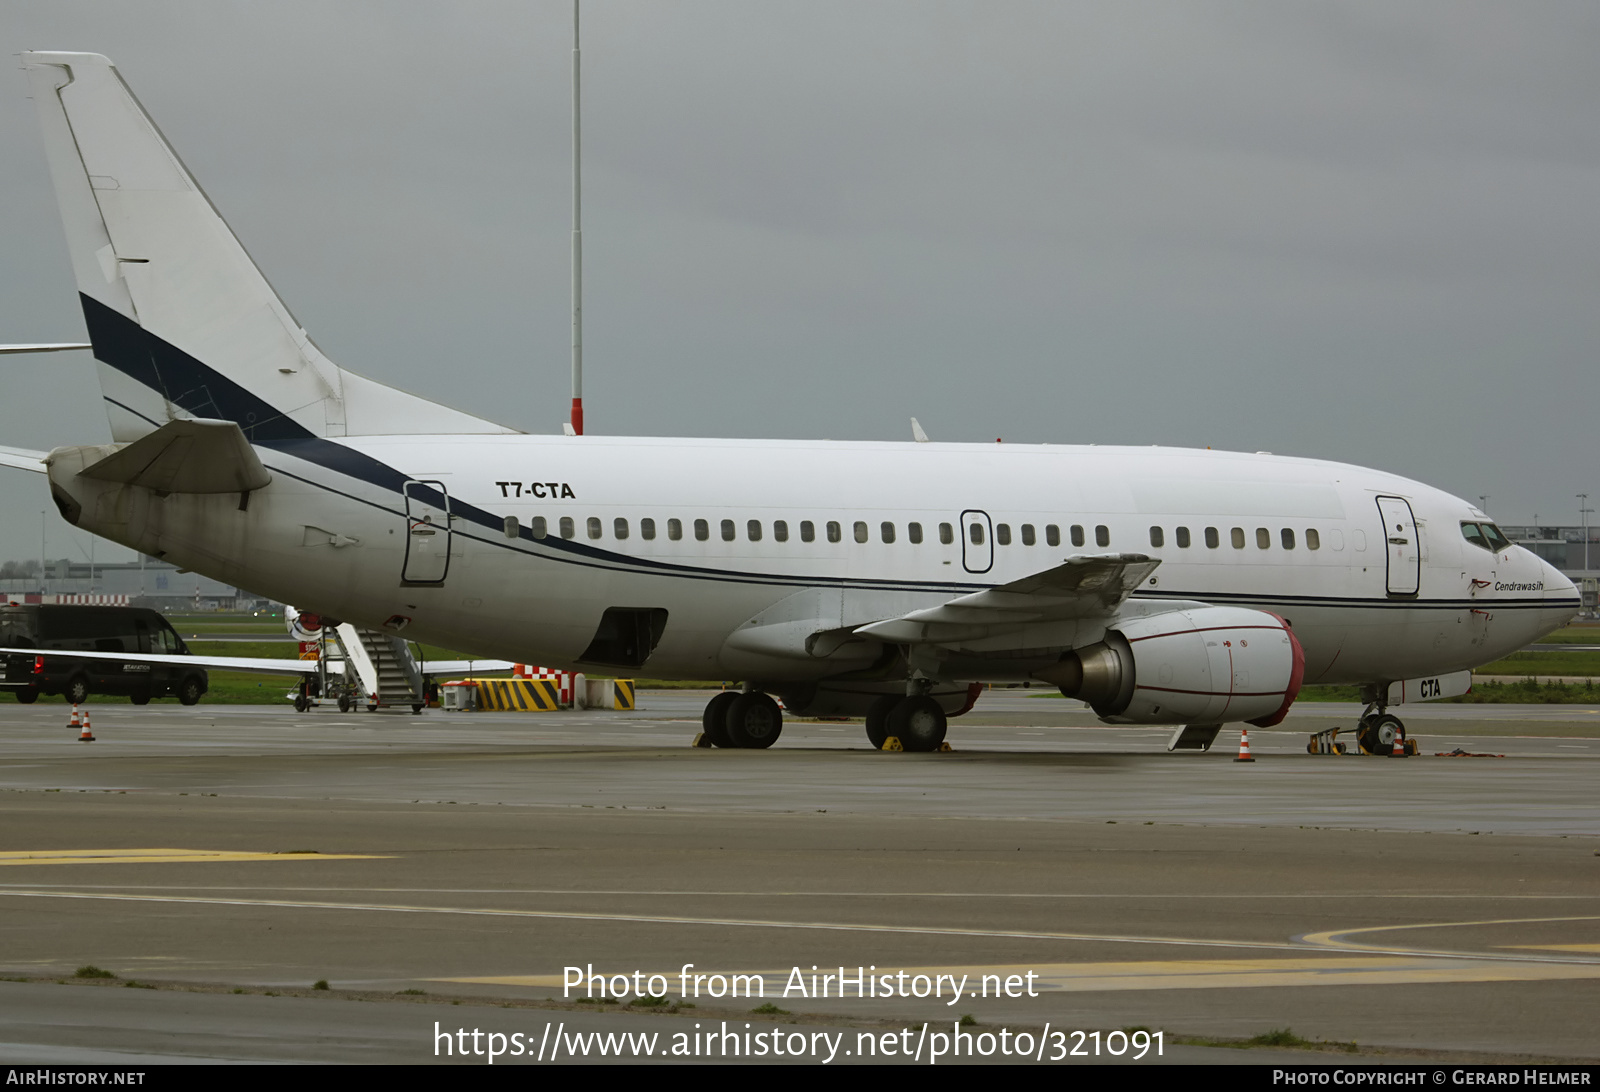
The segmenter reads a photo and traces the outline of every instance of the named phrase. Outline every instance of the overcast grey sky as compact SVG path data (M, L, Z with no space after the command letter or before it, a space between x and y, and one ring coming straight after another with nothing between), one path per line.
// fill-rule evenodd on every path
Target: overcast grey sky
M1600 492L1592 442L1600 305L1600 9L1591 3L1163 3L590 1L584 5L586 408L592 433L909 439L909 415L940 440L1206 445L1331 458L1398 472L1488 503L1501 522L1577 523L1577 491ZM108 54L313 337L340 365L531 431L559 432L568 401L569 5L564 0L428 3L9 0L0 15L2 52L55 48ZM12 58L0 94L0 341L79 339L83 326L26 85ZM108 438L88 354L0 358L0 443L41 448ZM39 478L0 470L0 558L37 556L44 495ZM88 547L50 510L50 555L81 557Z

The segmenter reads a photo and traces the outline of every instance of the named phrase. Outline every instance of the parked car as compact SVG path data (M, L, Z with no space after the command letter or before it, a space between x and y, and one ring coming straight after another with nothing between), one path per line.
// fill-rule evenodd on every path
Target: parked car
M91 694L128 696L134 704L145 704L153 698L175 694L184 705L196 704L209 687L207 671L197 666L128 662L106 659L78 659L49 653L80 651L190 655L189 649L163 616L148 608L63 605L0 605L0 647L36 649L36 654L6 654L1 688L13 691L21 703L32 703L42 694L58 694L75 703L85 702Z

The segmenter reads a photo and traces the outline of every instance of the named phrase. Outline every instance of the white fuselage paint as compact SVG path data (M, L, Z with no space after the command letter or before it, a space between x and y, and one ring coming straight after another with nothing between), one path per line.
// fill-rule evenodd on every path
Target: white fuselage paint
M1569 620L1579 607L1576 590L1559 572L1519 546L1493 553L1465 541L1459 523L1485 518L1462 499L1391 474L1318 460L1204 450L1077 446L525 436L403 436L315 440L308 460L266 446L257 449L275 479L241 510L238 495L168 496L76 477L76 458L52 468L52 481L82 503L81 527L242 587L361 625L406 618L404 636L468 652L557 667L577 667L606 607L666 609L666 632L641 674L667 678L738 678L770 683L827 677L853 666L806 655L748 651L731 638L741 627L794 620L801 631L865 624L1048 569L1073 554L1144 553L1163 562L1124 611L1146 614L1173 600L1252 606L1287 617L1305 650L1307 683L1391 681L1470 668L1512 652ZM448 570L438 584L405 584L408 515L398 479L371 472L381 463L405 478L442 484L451 501ZM1420 558L1414 595L1392 595L1387 540L1377 499L1401 498L1414 513ZM1106 620L1059 624L1035 642L1042 651L1083 645L1102 636ZM966 679L1026 677L1016 658L1002 658ZM963 532L964 511L987 516L986 543L976 547ZM347 449L369 457L353 474L333 467ZM549 536L535 541L528 529L541 516ZM505 536L504 518L517 518L519 538ZM576 537L560 538L562 517L571 518ZM955 542L940 542L940 524L952 524ZM801 541L803 520L816 527L815 541ZM668 520L681 521L682 538L668 538ZM828 523L840 524L842 541L828 542ZM1010 527L1009 545L994 541L1001 523ZM1073 525L1084 528L1085 545L1070 542ZM1060 545L1045 541L1050 524L1060 528ZM787 542L775 539L775 522L787 523ZM911 523L922 525L922 543L910 542ZM696 520L707 521L709 538L695 537ZM1034 544L1023 544L1022 525L1034 527ZM883 524L894 524L895 542L883 541Z

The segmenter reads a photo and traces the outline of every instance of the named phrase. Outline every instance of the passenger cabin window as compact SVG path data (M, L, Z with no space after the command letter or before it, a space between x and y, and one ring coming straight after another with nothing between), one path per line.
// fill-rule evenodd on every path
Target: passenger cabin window
M1320 539L1319 532L1315 529L1306 529L1304 537L1306 548L1313 551L1320 549Z
M939 538L941 543L947 545L953 544L954 540L954 533L953 526L949 523L941 523L939 526Z
M854 540L858 543L863 544L869 541L869 536L868 525L863 521L855 521L853 525L853 530Z
M517 539L520 535L520 526L517 517L513 516L508 516L504 518L504 533L506 538L511 539Z
M563 516L560 520L560 534L563 539L573 539L575 536L575 523L572 517Z
M730 519L724 519L720 521L720 534L723 541L730 542L734 541L736 534L736 529L734 521Z
M1007 546L1011 544L1011 529L1009 525L1005 523L1000 523L995 526L995 537L997 545Z
M709 540L710 534L708 521L702 518L694 520L694 532L696 540L701 541L705 541Z
M656 536L656 527L654 519L650 518L641 518L640 525L641 537L646 540L654 540Z
M1152 547L1161 548L1164 544L1164 533L1162 528L1158 526L1151 526L1149 530L1150 543Z
M531 533L533 538L537 540L541 540L547 536L547 523L545 517L539 516L533 518L531 522Z
M758 520L749 520L747 523L747 538L752 542L757 542L761 541L763 533L762 523Z
M785 542L789 539L787 521L779 520L774 522L773 529L774 539L779 542Z
M969 539L973 545L983 545L985 538L983 524L975 522L969 525Z
M896 538L896 531L894 522L885 521L881 524L880 531L882 541L886 544L892 544Z
M1058 525L1051 524L1045 527L1046 545L1057 548L1060 544L1060 530Z
M1107 525L1098 525L1095 529L1095 537L1097 545L1101 547L1106 547L1110 545L1110 534Z
M1036 536L1035 527L1031 524L1025 524L1020 527L1021 541L1024 546L1033 546L1036 542Z
M1080 525L1072 525L1070 529L1070 535L1071 545L1075 547L1082 547L1085 543L1084 528Z
M1218 529L1215 527L1206 527L1204 534L1206 546L1211 549L1217 549L1220 545L1220 538Z
M1176 544L1179 548L1188 549L1191 545L1191 536L1190 529L1184 526L1180 526L1175 529L1175 540Z
M1255 534L1257 547L1264 550L1270 548L1271 544L1271 535L1267 528L1257 528Z
M683 533L683 528L681 520L676 518L669 518L667 524L668 538L672 541L678 541L682 539Z
M601 520L597 517L588 517L586 521L587 535L592 540L597 540L602 537L603 531Z
M1292 528L1283 528L1281 531L1281 539L1282 547L1286 550L1291 550L1295 549L1295 534Z
M1241 550L1245 548L1245 533L1242 528L1236 527L1231 529L1230 535L1233 548Z
M838 543L842 541L842 528L840 523L836 521L829 521L826 526L827 538L830 543Z
M911 544L921 544L923 541L923 530L922 525L918 522L913 522L908 524L908 538Z
M801 538L803 542L811 542L815 540L815 524L811 521L802 521L800 525Z
M626 540L629 536L629 524L626 518L618 517L614 519L614 535L617 540Z

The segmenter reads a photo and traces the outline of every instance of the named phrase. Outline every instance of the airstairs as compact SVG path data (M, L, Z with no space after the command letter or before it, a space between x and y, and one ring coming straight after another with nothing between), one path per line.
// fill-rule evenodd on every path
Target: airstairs
M352 674L351 699L353 704L366 704L369 710L384 706L400 708L410 706L413 712L420 712L425 703L423 678L406 642L399 637L346 623L337 626L334 632L347 663L347 677Z

